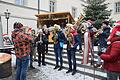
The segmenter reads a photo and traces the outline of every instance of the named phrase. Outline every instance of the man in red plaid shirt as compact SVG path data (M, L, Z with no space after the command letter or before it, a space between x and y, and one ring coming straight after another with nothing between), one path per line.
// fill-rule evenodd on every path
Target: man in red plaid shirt
M32 43L32 38L28 35L23 32L24 27L23 26L21 23L15 23L14 26L14 31L12 33L12 39L14 44L16 56L17 59L16 60L17 69L16 72L16 80L26 80L26 75L29 62L29 58L30 48L30 43Z

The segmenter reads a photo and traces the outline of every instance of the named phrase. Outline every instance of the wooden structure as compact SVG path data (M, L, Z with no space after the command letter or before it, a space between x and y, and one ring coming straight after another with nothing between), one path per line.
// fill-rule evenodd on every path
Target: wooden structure
M37 18L38 28L42 28L43 25L47 25L47 27L54 26L52 25L57 24L63 27L66 27L64 26L68 23L72 23L75 22L75 21L70 13L71 12L56 12L52 13L48 13L40 14L35 15ZM52 39L52 31L51 33L50 31L49 42L53 42Z
M41 26L45 25L50 26L56 24L61 25L61 23L65 22L66 23L70 23L75 22L73 18L70 13L71 12L53 12L55 13L50 13L40 14L34 15L37 17L38 25Z

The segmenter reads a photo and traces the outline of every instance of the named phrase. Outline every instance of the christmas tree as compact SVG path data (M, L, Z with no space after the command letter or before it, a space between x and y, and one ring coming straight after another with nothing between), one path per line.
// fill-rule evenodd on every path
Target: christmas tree
M89 0L87 5L82 5L85 7L84 10L85 15L85 19L89 19L90 18L94 20L95 20L94 26L97 28L100 28L102 21L107 20L105 19L109 19L109 17L111 14L111 10L107 10L108 6L109 3L105 3L106 0Z

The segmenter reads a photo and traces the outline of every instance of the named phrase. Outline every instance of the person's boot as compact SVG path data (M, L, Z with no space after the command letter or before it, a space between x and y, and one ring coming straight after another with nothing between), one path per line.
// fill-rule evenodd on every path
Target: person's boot
M46 66L46 64L44 63L41 64L44 66Z
M81 53L84 51L80 50L78 51Z
M36 68L32 66L34 65L30 65L31 70L32 69L34 69Z
M55 66L54 69L60 68L59 67L59 66Z
M38 66L40 67L41 65L42 64L38 62Z
M75 75L77 71L75 69L72 73L72 75Z
M33 60L37 62L39 60L35 59Z
M57 70L60 71L64 68L61 66L59 66L61 67Z
M69 73L73 71L69 69L66 73Z

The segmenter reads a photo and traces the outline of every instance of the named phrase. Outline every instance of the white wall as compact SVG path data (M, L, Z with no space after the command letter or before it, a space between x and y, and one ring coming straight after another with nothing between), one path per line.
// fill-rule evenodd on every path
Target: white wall
M36 10L26 9L27 8L18 7L13 5L1 4L0 5L0 13L3 14L5 14L3 13L7 10L5 9L8 9L12 16L25 17L30 18L34 18L35 19L37 17L33 16L38 12Z
M82 11L83 7L81 5L83 2L80 0L55 0L57 1L56 12L67 12L68 11L72 13L72 7L76 7L77 9L77 18L81 12L82 13L83 13L83 9ZM115 2L116 2L120 1L120 0L106 0L107 3L110 3L108 7L108 9L109 9L113 10L110 18L113 18L115 20L119 20L120 18L120 14L119 13L115 13ZM12 14L17 13L18 17L20 15L20 16L24 16L23 14L28 14L32 14L29 16L31 17L31 15L33 15L34 11L32 11L32 13L30 11L20 8L22 9L15 8L15 9L12 7L8 7L7 5L7 8L11 8L13 10L10 10L14 13ZM44 10L49 11L49 1L51 0L40 0L40 9ZM38 0L26 0L27 2L27 4L25 6L31 7L37 9L38 7ZM0 0L3 1L13 3L15 3L15 0ZM24 13L22 14L21 15L20 13L17 12L20 11L22 10L24 10L22 12ZM5 5L4 7L6 8ZM27 16L28 18L29 15ZM42 11L41 13L43 13Z
M17 18L10 17L9 21L8 25L9 23L8 30L9 36L12 30L13 32L13 24L16 22L20 22L25 26L31 27L32 28L36 30L37 30L36 20L29 20ZM0 17L2 18L2 22L3 32L4 34L7 33L7 24L6 20L4 16Z
M72 7L78 8L77 9L77 17L79 17L80 13L83 13L82 9L84 8L80 5L83 3L83 2L79 0L63 0L65 1L61 0L55 0L56 2L56 12L70 12L72 15ZM40 9L44 10L49 11L49 1L51 0L40 0Z
M10 16L9 23L9 33L13 30L13 26L14 22L20 22L24 24L25 26L34 27L32 28L37 29L36 23L36 19L35 14L39 13L37 12L38 4L38 0L27 0L27 4L24 6L30 7L35 9L32 9L19 6L13 5L14 4L15 4L15 0L1 0L4 1L8 2L13 3L13 4L0 3L0 15L2 15L2 19L3 33L6 33L7 31L6 20L4 14L4 13L6 10L7 8L11 14ZM77 9L77 18L81 12L82 13L81 3L80 0L63 0L65 1L61 0L56 0L57 4L56 5L56 12L67 12L67 11L72 13L72 7L78 8ZM40 0L40 9L44 10L49 11L49 1L51 0ZM41 13L46 13L41 11L40 13L43 14Z
M27 4L24 6L33 7L31 8L36 8L37 10L38 6L38 0L27 0Z
M3 16L5 11L6 11L7 8L11 14L11 16L9 20L9 32L11 32L13 30L12 25L13 27L13 23L17 21L22 23L26 26L30 26L36 28L34 29L38 28L36 26L36 19L35 14L39 13L37 12L38 4L38 0L27 0L27 4L24 6L30 7L32 8L27 8L23 7L10 4L2 3L0 3L0 15L2 15L2 22L3 28L3 32L6 33L6 21L5 16ZM77 17L79 17L80 13L83 13L83 9L84 7L80 5L82 4L86 4L80 0L56 0L57 4L56 2L56 12L70 12L72 15L72 7L78 8L77 9ZM115 10L115 2L116 2L120 1L120 0L109 0L105 1L110 3L111 4L107 7L110 7L107 9L111 9L113 10L112 13L111 18L113 18L115 20L119 20L120 18L120 14L116 14L114 10ZM40 0L40 9L44 10L49 11L49 1L51 0ZM0 0L3 1L9 2L15 4L15 0ZM43 11L39 12L42 14L43 13L47 13L45 12L41 12Z
M72 15L72 7L78 8L77 9L77 17L79 17L80 13L83 13L82 9L84 8L80 5L83 3L79 0L63 0L65 1L61 0L57 0L57 12L66 12L67 11L71 13Z
M109 11L111 8L112 12L112 13L110 17L111 18L114 20L120 20L120 13L115 13L115 2L119 2L118 1L120 2L120 0L108 0L105 2L110 3L108 6Z
M49 11L49 0L40 0L40 9L44 10Z
M6 33L7 31L6 19L4 15L4 13L6 10L7 8L11 14L10 13L9 24L9 30L8 28L10 34L13 29L13 26L14 22L20 22L24 24L25 26L34 27L32 28L37 29L37 27L36 23L37 23L36 19L35 14L37 14L37 10L29 9L17 6L13 5L3 4L5 3L0 3L0 15L2 15L2 19L3 33Z
M15 3L15 0L0 0L3 1L11 3Z
M71 12L72 14L72 7L78 8L77 9L77 17L81 14L79 13L83 13L82 9L84 8L80 5L83 3L79 0L70 0L72 1L68 0L63 0L65 1L61 0L56 0L57 4L56 5L56 12ZM27 17L31 18L35 18L35 16L34 16L37 12L37 10L34 10L22 8L16 6L12 6L4 4L2 4L1 10L3 13L6 9L7 8L8 8L12 15L16 16ZM49 11L49 1L51 0L40 0L40 9L44 10ZM31 7L37 9L38 8L38 4L37 1L39 0L27 0L27 5L25 6ZM15 3L15 0L2 0L7 2ZM42 11L41 13L43 13Z

